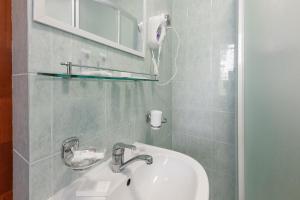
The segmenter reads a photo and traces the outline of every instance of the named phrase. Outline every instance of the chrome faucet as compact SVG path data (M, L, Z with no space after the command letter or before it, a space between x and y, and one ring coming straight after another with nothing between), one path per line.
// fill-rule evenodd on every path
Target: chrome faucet
M118 143L113 146L112 157L112 159L111 168L114 173L119 173L123 170L129 165L137 161L145 161L147 165L151 165L153 163L153 159L152 156L146 155L139 155L131 159L126 162L124 162L124 158L125 148L133 150L136 150L136 146L132 145L129 145L121 143Z

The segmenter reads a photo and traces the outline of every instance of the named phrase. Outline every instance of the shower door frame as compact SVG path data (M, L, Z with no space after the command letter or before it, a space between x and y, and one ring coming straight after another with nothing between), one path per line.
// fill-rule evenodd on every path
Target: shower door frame
M245 4L245 0L238 0L238 199L241 200L245 200L245 166L244 159L245 161L244 155L245 151L244 130L244 94L245 96L244 89L244 79L245 75L244 60L244 33L245 35L244 28L244 20L245 10L244 8Z

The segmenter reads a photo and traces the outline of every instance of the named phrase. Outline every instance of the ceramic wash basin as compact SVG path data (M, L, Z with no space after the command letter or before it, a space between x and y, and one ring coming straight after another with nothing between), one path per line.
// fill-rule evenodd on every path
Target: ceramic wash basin
M113 173L110 168L110 160L105 162L91 170L70 185L60 191L48 200L209 200L209 186L207 174L203 168L198 162L183 154L168 150L139 143L135 143L137 150L133 152L127 150L125 156L126 160L131 157L141 154L147 154L153 156L153 165L147 165L143 162L137 162L130 165L120 173Z

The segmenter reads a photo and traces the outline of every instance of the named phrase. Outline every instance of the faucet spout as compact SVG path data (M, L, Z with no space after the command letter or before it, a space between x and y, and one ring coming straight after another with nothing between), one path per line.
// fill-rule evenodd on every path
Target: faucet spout
M149 155L141 155L137 156L131 159L124 163L120 166L120 171L121 171L129 165L135 162L140 161L145 161L146 164L149 165L153 164L153 157Z

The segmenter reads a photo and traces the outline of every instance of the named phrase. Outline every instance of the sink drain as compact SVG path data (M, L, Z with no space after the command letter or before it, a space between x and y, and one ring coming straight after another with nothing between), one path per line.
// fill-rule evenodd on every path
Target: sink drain
M128 187L131 183L131 179L128 179L127 181L127 185Z

